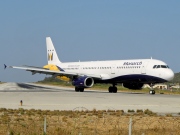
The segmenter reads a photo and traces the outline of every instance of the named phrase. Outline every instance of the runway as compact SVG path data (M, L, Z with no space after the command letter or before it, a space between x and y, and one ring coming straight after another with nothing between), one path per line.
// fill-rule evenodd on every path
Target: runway
M132 93L126 92L110 93L106 91L92 90L85 89L85 92L75 92L73 88L69 88L54 86L42 85L30 83L6 83L4 84L0 84L0 108L9 108L16 109L20 108L29 109L55 110L72 110L80 108L84 108L90 110L94 109L99 110L109 110L107 109L116 110L122 110L126 111L129 109L134 109L135 111L138 109L149 109L154 112L161 113L180 113L180 95L162 95L160 94L152 95L140 93ZM23 106L20 106L20 100L24 101L23 102Z

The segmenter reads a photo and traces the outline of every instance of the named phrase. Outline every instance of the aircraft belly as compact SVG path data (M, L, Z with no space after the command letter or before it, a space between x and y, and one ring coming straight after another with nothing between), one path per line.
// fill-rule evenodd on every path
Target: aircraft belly
M148 75L136 74L133 74L129 75L123 75L115 77L110 79L104 80L99 81L99 82L106 83L116 82L117 83L131 82L142 83L150 83L154 82L155 83L160 83L165 82L167 81L163 79L158 77Z

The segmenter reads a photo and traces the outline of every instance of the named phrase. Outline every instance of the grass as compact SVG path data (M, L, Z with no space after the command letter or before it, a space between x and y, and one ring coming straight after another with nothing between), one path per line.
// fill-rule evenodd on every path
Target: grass
M157 114L148 109L146 109L145 111L144 109L144 114L151 116L156 116Z
M137 111L136 109L136 113L143 113L143 110L138 109Z
M136 111L128 109L129 114L130 113L134 113Z
M129 112L124 112L123 110L100 110L92 109L94 110L77 111L79 110L74 111L70 110L71 111L62 111L56 110L52 111L48 110L38 110L32 109L28 110L20 108L21 109L12 109L0 108L0 134L7 134L8 132L13 135L19 134L19 135L23 134L30 135L32 134L37 135L43 135L44 121L45 116L47 123L47 135L52 134L56 135L63 134L67 135L86 134L88 135L93 134L105 135L107 134L116 135L120 134L125 135L123 134L128 134L128 129L129 125L128 124L131 117L133 123L132 128L132 134L171 134L175 135L180 133L180 117L175 117L170 114L166 114L166 116L160 116L151 111L147 109L143 111L144 110L131 110L130 112L133 112L133 115L128 115Z

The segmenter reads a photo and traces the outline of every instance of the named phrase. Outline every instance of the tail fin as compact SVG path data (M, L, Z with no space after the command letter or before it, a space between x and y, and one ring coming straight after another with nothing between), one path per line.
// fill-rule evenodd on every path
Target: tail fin
M51 38L50 37L46 37L47 52L47 56L48 64L55 64L55 65L59 63L61 63L61 61L59 59L53 44Z

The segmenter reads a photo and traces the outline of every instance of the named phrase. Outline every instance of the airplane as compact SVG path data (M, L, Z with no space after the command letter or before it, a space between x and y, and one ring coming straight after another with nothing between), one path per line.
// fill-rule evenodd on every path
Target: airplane
M123 84L123 86L129 89L137 90L142 89L144 84L149 84L151 87L149 94L155 94L155 90L152 87L154 84L167 82L172 80L174 77L174 73L165 62L159 60L153 59L142 59L122 60L100 61L75 62L70 62L64 63L60 61L57 54L51 39L50 37L46 37L47 53L47 58L48 64L42 67L26 66L8 66L10 68L21 69L32 72L32 76L37 73L51 75L59 79L67 81L71 80L73 85L75 86L75 92L84 92L84 89L93 87L94 84L99 83L104 83L113 84L108 88L109 93L117 93L117 89L116 85L119 83ZM4 64L5 68L8 67Z

